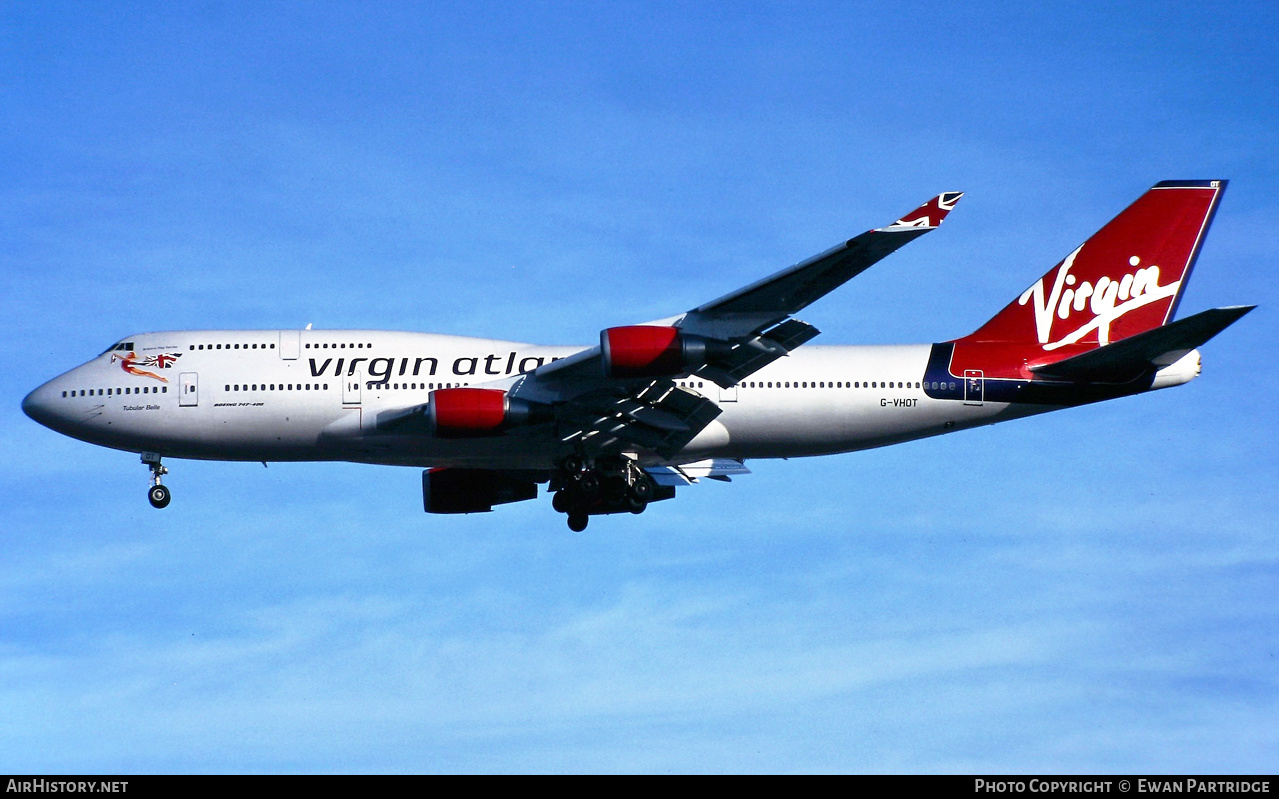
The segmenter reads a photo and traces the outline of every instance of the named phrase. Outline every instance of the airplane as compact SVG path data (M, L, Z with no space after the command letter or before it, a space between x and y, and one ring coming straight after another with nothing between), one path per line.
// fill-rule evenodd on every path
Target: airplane
M803 346L820 332L794 315L912 240L940 226L963 193L944 192L887 227L872 229L787 269L668 319L603 329L597 346L547 346L462 336L368 330L194 330L133 334L109 346L101 355L45 383L22 400L25 414L55 431L101 446L137 453L150 471L149 503L159 509L171 502L163 458L238 461L345 461L421 467L424 511L441 514L488 512L498 505L534 499L544 483L571 530L582 532L593 514L638 513L700 479L732 480L750 459L813 456L874 448L1187 383L1200 374L1199 347L1256 306L1219 307L1171 322L1227 182L1223 180L1174 180L1157 183L974 332L946 342L897 346Z

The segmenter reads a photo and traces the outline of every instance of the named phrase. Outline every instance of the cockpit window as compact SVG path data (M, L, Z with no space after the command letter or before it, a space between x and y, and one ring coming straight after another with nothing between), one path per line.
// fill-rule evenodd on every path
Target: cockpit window
M101 354L116 351L133 351L134 347L134 342L122 342L110 347Z

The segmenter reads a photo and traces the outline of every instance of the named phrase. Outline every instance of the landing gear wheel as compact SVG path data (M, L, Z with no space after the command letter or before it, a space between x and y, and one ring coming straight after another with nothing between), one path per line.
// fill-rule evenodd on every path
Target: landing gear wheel
M630 494L633 499L645 504L651 500L654 493L653 484L646 478L641 478L632 484L630 488Z
M171 494L168 488L163 485L154 485L149 489L148 498L152 506L158 509L166 507L170 502L171 498Z
M157 509L166 507L169 503L171 498L170 491L161 484L162 476L168 473L168 469L162 465L161 456L157 453L144 452L140 454L142 463L148 467L151 473L151 486L148 491L148 498L151 505Z
M571 505L567 490L562 489L553 494L552 506L555 511L561 513L569 513Z
M567 522L569 529L579 533L585 530L588 524L589 518L588 514L573 513L568 516Z
M578 489L585 497L593 497L599 492L600 486L600 482L598 476L592 472L589 471L576 474L575 479Z

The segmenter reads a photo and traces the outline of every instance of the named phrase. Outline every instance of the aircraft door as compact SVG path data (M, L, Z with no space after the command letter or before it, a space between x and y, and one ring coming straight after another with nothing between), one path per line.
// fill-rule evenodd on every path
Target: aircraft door
M282 360L297 360L300 356L300 331L294 330L289 331L281 331L279 334L279 352Z
M363 371L357 369L354 373L349 375L344 378L343 389L343 403L346 405L357 405L361 403L363 375Z
M720 387L719 398L720 402L736 402L738 399L738 387L736 384L727 388Z
M182 372L179 377L179 406L198 406L198 377L197 373L191 372Z
M964 405L982 406L984 399L984 374L982 370L965 370L964 377Z

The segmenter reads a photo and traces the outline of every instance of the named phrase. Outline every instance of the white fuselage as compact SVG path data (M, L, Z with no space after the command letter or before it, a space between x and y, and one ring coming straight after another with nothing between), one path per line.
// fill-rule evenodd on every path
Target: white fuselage
M433 389L462 386L502 387L521 397L523 374L584 348L552 347L470 337L364 330L269 331L188 331L142 334L129 338L130 350L107 352L34 390L23 404L30 415L59 432L103 446L179 458L267 461L341 460L406 465L544 469L555 463L554 436L530 428L488 438L444 439L420 435L387 436L372 430L378 413L426 403ZM674 380L714 400L723 413L670 462L647 456L645 461L681 463L716 457L740 459L808 456L870 448L1045 411L1053 407L929 398L920 387L931 346L806 346L762 369L729 390L696 376Z

